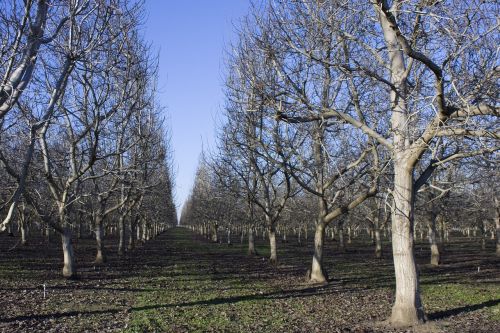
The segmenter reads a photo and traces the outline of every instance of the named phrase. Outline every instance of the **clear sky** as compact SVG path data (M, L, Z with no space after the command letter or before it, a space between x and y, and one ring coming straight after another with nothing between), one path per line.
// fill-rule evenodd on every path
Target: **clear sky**
M167 115L171 130L175 162L174 169L176 173L176 201L179 215L182 204L186 199L192 186L196 169L202 146L213 146L214 142L216 116L224 104L223 93L224 54L230 43L235 38L234 26L242 16L246 14L249 8L249 0L146 0L147 19L145 33L145 38L153 43L153 47L160 52L160 72L159 85L161 102L167 109Z

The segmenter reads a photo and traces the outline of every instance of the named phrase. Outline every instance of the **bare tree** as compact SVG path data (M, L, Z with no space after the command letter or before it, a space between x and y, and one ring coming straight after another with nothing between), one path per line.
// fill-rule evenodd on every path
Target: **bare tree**
M332 105L314 105L310 108L280 110L277 117L290 123L312 122L330 120L342 122L353 130L360 131L385 148L391 156L394 173L392 195L394 202L392 209L392 241L396 280L396 296L391 318L394 324L410 324L423 321L425 316L420 297L418 277L413 250L413 233L415 193L430 177L437 166L454 159L490 153L498 149L494 142L500 137L494 126L493 117L498 116L496 80L498 73L495 50L498 40L497 4L475 1L454 3L407 1L374 1L369 2L320 2L310 1L269 3L265 8L269 14L257 12L255 16L258 27L256 37L262 40L261 51L273 59L275 70L281 74L282 86L293 92L287 97L303 103L303 97L309 86L302 84L301 75L315 64L326 65L330 68L333 85L344 98L337 98ZM440 145L440 137L458 137L480 138L471 145L457 146L457 150L450 153L436 154L433 160L424 157ZM427 162L419 176L413 179L417 164ZM325 58L324 43L330 46L333 56ZM323 80L329 76L321 75Z
M8 64L2 85L2 111L9 102L9 117L1 117L0 158L4 170L16 185L15 190L8 189L2 196L10 192L9 198L2 202L1 210L8 208L1 225L2 230L9 226L21 198L34 209L43 222L61 234L64 257L63 276L74 277L76 273L72 243L72 231L89 225L83 220L90 215L96 227L97 262L105 260L102 251L103 219L116 216L127 217L133 208L141 210L133 217L144 221L143 234L152 237L176 220L170 167L168 165L170 157L161 120L156 114L161 109L150 103L156 99L156 68L148 46L137 37L141 16L141 3L126 4L120 0L105 2L91 0L61 3L51 7L46 1L25 1L22 9L16 1L6 5L16 26L5 26L6 33L1 56L2 63ZM151 209L152 196L165 199L167 208L160 210ZM9 140L13 137L20 137L14 144L26 151L25 156L17 157ZM25 203L20 208L21 230L24 235ZM1 12L0 27L10 20L7 13ZM115 214L122 206L127 206L126 214ZM128 195L117 195L119 186ZM52 31L51 37L45 37L43 31ZM51 46L42 50L41 45L47 43ZM90 213L86 209L90 207L97 207ZM134 134L129 138L125 137L128 132Z

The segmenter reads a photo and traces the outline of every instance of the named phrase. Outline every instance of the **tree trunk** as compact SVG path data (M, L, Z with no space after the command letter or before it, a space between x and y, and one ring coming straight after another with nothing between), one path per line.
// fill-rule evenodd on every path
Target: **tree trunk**
M51 229L48 224L47 226L46 224L45 229L45 238L47 243L50 243L51 241Z
M132 250L135 248L136 238L136 230L139 219L138 216L135 216L135 218L130 220L130 229L128 246L128 250Z
M378 258L382 258L382 239L380 229L380 223L378 215L375 219L374 226L375 246L375 257Z
M66 227L61 235L62 239L62 246L64 259L63 274L64 277L69 279L76 278L76 270L75 261L73 248L72 241L71 228Z
M376 258L382 258L382 242L380 229L376 229L378 230L375 230L375 254Z
M10 222L7 226L7 235L10 237L14 237L14 234L12 230L12 223Z
M323 283L327 282L327 275L324 269L323 264L323 253L325 233L325 223L319 222L316 226L314 242L314 252L310 274L309 280L313 283Z
M253 226L249 226L248 231L248 255L253 256L257 254L255 248L254 232L254 228Z
M498 217L495 219L496 227L496 256L499 257L500 257L500 220Z
M339 242L339 249L341 252L345 252L344 234L343 221L340 221L338 226Z
M275 228L273 224L270 224L268 232L269 236L270 250L270 256L269 260L272 264L276 265L277 263L277 254L276 237L276 233Z
M142 225L141 230L142 236L141 234L141 239L143 243L147 241L148 239L148 230L147 223L145 219L142 219Z
M136 231L136 243L140 243L141 239L141 227L140 218L137 222L136 228L135 233Z
M218 241L218 226L215 222L215 224L213 224L212 229L212 241L215 243L219 242Z
M394 175L394 186L393 190L394 206L392 213L392 244L396 286L395 302L393 306L390 321L395 325L407 326L420 323L425 320L425 316L420 296L418 274L414 256L414 219L413 215L414 203L413 190L414 192L413 173L415 164L418 160L419 151L412 151L410 137L410 113L407 107L406 95L407 91L407 78L408 74L402 48L398 40L397 29L379 4L373 0L374 8L378 13L379 19L387 48L391 74L391 82L394 87L390 92L391 112L391 124L393 140L393 148L392 152Z
M26 230L27 228L23 225L22 224L20 229L21 235L21 245L23 245L23 246L27 244L27 230Z
M104 234L102 220L99 216L96 219L95 233L96 245L96 250L97 250L95 262L97 264L101 264L107 261L104 253L103 238Z
M119 240L118 251L118 255L121 256L124 254L124 250L125 234L125 219L123 215L120 215L118 223L119 227Z
M495 216L496 236L496 256L500 257L500 202L497 197L496 195L495 197L495 202L496 212Z
M19 224L20 222L19 228L20 226L21 241L21 245L23 245L23 246L27 244L27 224L24 215L24 213L20 213L23 215L20 219Z
M77 224L77 239L82 239L82 229L83 227L81 217Z
M439 238L440 244L442 244L443 245L445 241L445 220L443 216L441 214L439 220L438 218L439 226Z
M431 262L430 262L432 266L438 266L440 263L440 255L439 248L437 240L436 221L438 218L437 214L432 213L431 220L429 224L428 237L430 245L431 251Z
M417 269L414 254L413 223L413 209L414 205L413 192L413 184L412 169L405 166L400 156L394 163L395 179L394 186L394 204L395 208L392 215L392 241L393 255L396 283L396 291L395 302L392 309L391 322L396 325L410 325L420 323L425 319L423 307L421 302Z
M486 250L486 224L484 219L481 223L480 228L481 244L481 248L483 251Z
M351 244L352 242L352 229L350 224L347 228L348 232L348 244Z

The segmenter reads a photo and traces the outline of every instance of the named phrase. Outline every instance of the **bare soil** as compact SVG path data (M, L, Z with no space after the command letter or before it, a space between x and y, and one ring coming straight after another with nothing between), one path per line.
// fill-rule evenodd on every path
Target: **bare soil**
M33 234L27 246L18 245L18 238L0 234L0 332L288 332L500 332L500 259L494 256L493 241L489 242L486 251L481 251L479 242L473 239L457 238L445 246L442 265L438 267L428 265L430 254L426 243L417 244L416 253L420 268L423 300L429 321L422 326L395 329L383 321L389 317L394 290L394 282L389 244L384 247L386 257L375 260L372 245L365 239L348 244L346 252L340 252L336 241L327 240L326 264L331 281L324 285L310 285L304 280L312 253L312 239L305 245L290 237L287 243L279 243L279 262L277 266L270 265L265 257L268 251L266 241L259 237L257 246L260 256L247 258L244 244L239 244L239 237L233 238L233 245L212 243L184 228L174 228L121 257L116 256L116 239L106 239L108 262L101 266L94 265L94 241L90 238L74 240L80 278L74 281L61 278L62 256L59 238L50 244Z

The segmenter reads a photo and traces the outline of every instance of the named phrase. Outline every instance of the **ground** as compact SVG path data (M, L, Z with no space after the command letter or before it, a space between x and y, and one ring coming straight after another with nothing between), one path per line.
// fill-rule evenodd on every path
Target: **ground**
M311 285L304 282L312 251L311 239L307 246L297 244L296 240L279 244L279 264L275 267L267 262L265 241L259 237L257 245L260 257L246 257L244 244L237 243L232 245L212 243L184 228L173 228L121 258L116 256L116 239L108 239L109 263L105 266L93 266L93 243L91 238L74 241L78 257L79 279L69 281L60 277L62 255L59 242L47 244L40 238L33 238L27 246L16 245L17 239L0 234L0 332L280 332L500 332L500 260L495 257L491 241L485 252L476 240L458 239L446 245L443 265L437 269L428 265L429 252L426 243L417 244L416 252L420 270L423 300L430 321L421 327L393 328L383 322L389 317L394 290L391 258L374 259L372 246L365 241L349 244L345 253L341 253L336 242L327 240L326 263L331 280L327 285ZM388 243L383 250L389 253Z

